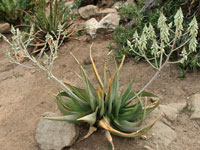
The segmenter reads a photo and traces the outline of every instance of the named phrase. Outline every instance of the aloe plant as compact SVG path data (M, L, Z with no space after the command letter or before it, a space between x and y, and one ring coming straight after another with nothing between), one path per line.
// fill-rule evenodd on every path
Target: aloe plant
M94 73L98 82L99 87L96 89L89 79L84 69L72 53L79 66L82 79L84 85L84 89L73 86L69 83L64 82L65 85L72 91L73 95L69 92L65 90L58 93L56 97L58 107L61 112L64 116L54 117L43 117L46 119L62 121L79 122L86 122L93 128L99 127L106 130L106 136L113 145L110 133L120 136L130 138L143 135L154 125L157 119L145 125L142 125L144 118L159 105L159 101L157 101L148 106L143 104L142 97L156 97L155 95L147 92L143 92L139 95L137 95L132 91L132 87L135 80L135 78L131 81L127 88L124 92L120 92L119 87L119 83L120 71L122 67L125 57L124 56L120 66L116 68L115 72L107 82L106 66L106 62L104 65L104 80L102 81L99 75L90 51L90 57Z
M35 21L35 29L41 33L46 34L47 32L51 34L53 36L57 35L58 31L57 32L59 24L61 24L64 31L70 25L71 21L70 21L71 19L69 14L69 10L67 6L65 6L63 2L58 0L50 0L48 4L46 1L47 0L40 0L37 7L35 9L35 17L33 20L34 23Z
M69 31L68 28L72 25L73 15L74 14L70 14L69 9L67 6L65 6L64 2L59 0L49 0L48 2L45 0L39 0L36 4L36 5L33 12L31 13L32 12L27 13L26 18L27 16L27 24L30 25L34 25L35 30L34 33L34 38L33 45L35 48L33 49L33 53L36 53L41 52L46 43L45 38L47 34L50 34L53 38L55 41L59 36L63 37L64 35L65 34L64 38L68 38L74 32L72 28ZM59 30L59 25L63 26L62 27L62 32L60 35ZM49 50L49 44L46 45L48 45L45 50ZM67 34L64 33L65 31Z

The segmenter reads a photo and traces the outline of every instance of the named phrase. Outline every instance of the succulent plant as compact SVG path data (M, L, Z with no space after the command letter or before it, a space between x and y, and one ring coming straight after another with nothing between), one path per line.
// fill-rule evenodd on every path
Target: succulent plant
M90 57L94 73L98 82L99 87L95 88L93 84L90 81L86 72L74 55L72 54L79 66L81 75L85 88L83 89L76 87L68 83L63 83L73 92L62 91L57 94L56 98L58 107L61 112L64 116L52 117L45 117L46 119L62 121L77 122L81 121L86 122L93 128L99 127L106 130L106 136L113 146L112 139L110 133L120 136L130 138L143 135L156 123L157 119L145 125L142 125L145 116L155 109L159 105L159 101L155 101L155 102L148 106L143 104L142 97L156 97L155 95L147 92L143 92L138 95L133 92L132 88L135 78L132 80L127 88L124 92L119 92L119 83L120 71L124 62L125 56L123 58L121 63L119 67L117 67L112 77L107 82L106 67L106 62L104 65L104 83L100 78L90 51Z

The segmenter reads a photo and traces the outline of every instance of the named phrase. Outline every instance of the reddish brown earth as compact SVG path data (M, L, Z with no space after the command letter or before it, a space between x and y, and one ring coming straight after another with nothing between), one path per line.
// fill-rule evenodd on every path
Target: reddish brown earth
M36 129L41 115L45 112L56 112L58 111L53 94L58 92L60 89L56 82L47 79L44 73L39 70L28 70L16 65L10 64L8 59L3 52L8 46L5 42L1 41L0 44L0 101L0 150L38 150L38 148L34 138ZM57 61L55 62L54 73L59 79L68 81L75 85L79 86L81 83L80 79L75 75L74 71L78 72L79 71L78 67L73 59L69 54L69 51L73 52L82 63L89 59L89 47L93 41L93 55L96 61L97 68L102 69L105 56L108 52L107 45L112 42L110 37L104 36L99 36L95 40L87 42L82 40L72 40L66 43L60 48ZM200 73L191 73L186 75L186 78L182 79L178 78L179 69L175 66L167 66L161 73L159 77L149 86L147 90L160 96L162 104L185 102L188 96L190 101L191 95L200 91ZM186 114L181 113L176 121L171 125L173 125L178 136L177 139L165 150L200 150L200 125L195 121L190 120ZM135 90L138 90L144 86L151 78L155 72L149 65L143 62L135 62L131 59L127 59L122 70L121 77L121 87L125 88L136 73L137 75L136 81L134 86ZM80 143L76 143L72 148L75 150L108 150L109 147L102 130L100 130ZM151 142L147 134L147 140L141 139L127 139L114 136L114 143L116 147L116 150L145 150L144 146ZM94 80L91 65L84 65L84 66L92 80ZM114 64L112 60L108 59L109 68L114 68Z

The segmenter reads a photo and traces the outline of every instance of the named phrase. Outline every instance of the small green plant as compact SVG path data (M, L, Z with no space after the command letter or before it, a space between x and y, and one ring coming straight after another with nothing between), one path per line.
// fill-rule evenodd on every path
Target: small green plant
M119 11L121 15L121 21L123 24L130 21L133 21L134 26L140 26L142 23L143 17L144 17L140 10L141 9L140 7L141 5L138 6L138 5L130 3L128 4L122 3L119 9ZM134 19L133 17L134 15Z
M0 22L7 22L14 25L20 24L23 20L24 11L25 11L31 8L31 7L34 3L33 4L33 0L1 0L0 3Z
M191 4L189 0L179 0L177 1L171 1L163 3L158 3L158 5L151 11L146 12L141 11L142 7L142 5L137 6L133 7L127 6L124 5L121 12L123 16L130 16L129 19L122 19L122 25L124 25L119 27L115 30L113 39L117 46L116 50L118 51L118 57L121 58L124 54L133 56L136 60L145 59L139 55L138 55L132 51L129 51L129 47L127 44L126 40L127 40L131 41L133 33L137 30L138 34L141 35L145 26L146 25L150 24L154 27L157 38L158 39L160 38L159 31L156 27L161 12L164 12L165 15L168 23L173 22L174 18L174 16L180 7L181 6L183 10L184 20L183 25L182 23L183 28L187 28L189 25L191 21L193 16L196 15L198 21L200 17L199 13L195 13L195 12L200 12L200 11L198 11L198 6L199 2L194 0ZM199 67L200 69L200 50L199 52L200 47L198 43L197 45L197 49L196 51L189 54L186 60L182 63L178 63L179 67L186 72L191 70L195 72ZM181 58L181 52L182 51L178 50L170 56L170 60L176 60ZM141 24L139 25L135 25L139 22L135 21L134 23L134 18L138 18L138 14L140 14L142 19L139 23ZM151 50L147 51L146 52L146 56L149 57L153 57ZM128 20L128 23L126 23L126 20ZM199 44L199 38L198 39L197 37L198 42ZM170 51L167 49L166 47L166 51ZM130 11L132 9L135 11ZM199 37L199 33L198 32L198 37ZM132 17L133 19L131 19L131 15ZM129 23L133 22L132 24ZM183 36L182 39L184 39ZM169 37L172 38L174 37ZM125 21L125 25L124 24Z
M35 27L34 40L33 42L36 47L34 52L37 52L41 50L45 44L45 36L49 33L55 40L58 36L59 30L58 32L59 25L61 25L63 30L63 33L60 34L60 36L63 36L65 31L66 33L67 31L67 36L65 33L65 38L66 38L71 35L71 34L73 31L66 30L72 25L73 15L70 15L70 13L68 7L64 5L64 2L57 0L50 0L48 4L46 1L47 0L39 0L38 4L37 5L34 9L34 10L33 14L30 14L25 17L30 18L26 20L28 20L32 22L28 24L34 24ZM40 47L40 49L37 48Z
M42 32L49 33L53 36L55 36L52 34L56 34L57 35L58 30L58 26L60 23L63 27L63 31L64 30L69 27L70 23L70 18L68 6L67 8L64 4L64 3L58 0L50 0L48 5L47 1L46 3L46 0L40 0L38 4L39 4L35 9L35 29Z
M145 58L145 59L151 66L159 71L160 71L165 64L170 63L183 63L187 60L189 55L196 52L196 50L198 42L197 43L198 26L197 21L195 16L193 19L186 30L184 30L183 23L183 14L181 8L177 11L177 12L174 17L174 21L168 23L166 18L162 12L159 18L157 26L159 31L159 36L157 36L155 30L151 24L145 26L140 36L139 36L137 31L134 33L132 42L131 43L128 39L127 43L130 48L129 50L134 53L141 57ZM170 60L171 56L176 52L179 52L180 57L178 57L178 60L174 61ZM151 56L148 55L149 52L151 52Z

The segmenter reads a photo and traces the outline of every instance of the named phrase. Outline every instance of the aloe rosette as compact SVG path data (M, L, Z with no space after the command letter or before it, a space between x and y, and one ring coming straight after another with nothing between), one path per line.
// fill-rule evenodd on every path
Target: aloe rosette
M135 78L130 83L125 91L120 92L119 87L119 81L120 71L122 67L125 57L124 56L120 65L115 71L111 78L107 82L106 65L106 61L104 64L104 78L103 83L100 77L91 54L91 49L90 52L90 57L94 73L98 82L99 87L95 88L89 79L85 71L79 62L72 53L72 55L75 59L79 65L81 77L83 81L84 85L84 89L76 87L68 83L64 82L64 83L72 92L62 91L57 94L56 98L58 107L61 112L64 116L54 117L46 117L46 119L74 122L81 122L79 121L87 122L90 126L92 130L98 127L102 128L106 130L106 136L113 147L112 139L110 133L120 136L130 138L140 136L146 133L156 123L157 119L145 125L142 125L146 115L151 112L159 105L159 101L156 101L147 106L143 104L142 97L156 97L155 95L147 92L143 92L138 95L133 92L132 88Z

